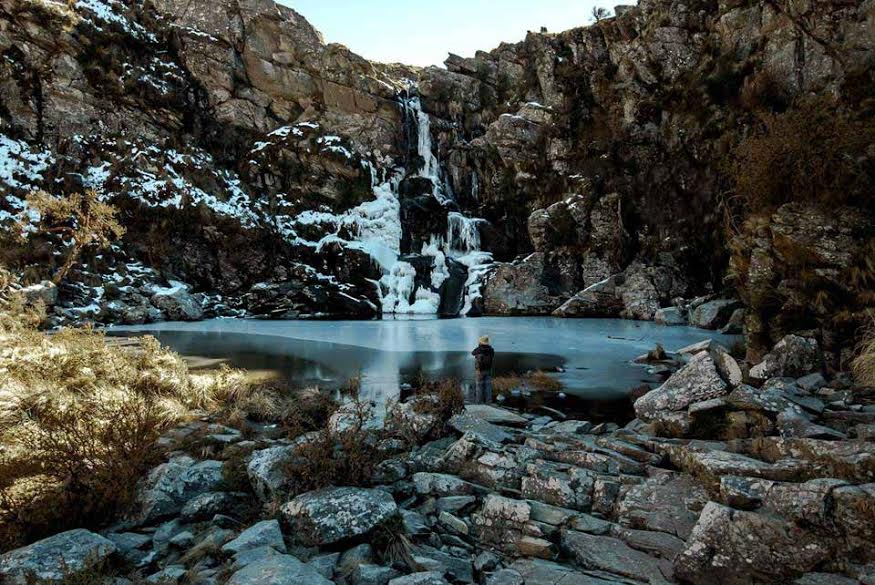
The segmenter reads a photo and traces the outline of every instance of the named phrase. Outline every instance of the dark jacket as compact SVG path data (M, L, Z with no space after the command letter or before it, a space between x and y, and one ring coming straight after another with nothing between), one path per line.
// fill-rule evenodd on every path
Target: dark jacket
M479 345L476 349L472 351L472 354L475 358L475 367L478 372L487 373L492 371L495 352L491 345Z

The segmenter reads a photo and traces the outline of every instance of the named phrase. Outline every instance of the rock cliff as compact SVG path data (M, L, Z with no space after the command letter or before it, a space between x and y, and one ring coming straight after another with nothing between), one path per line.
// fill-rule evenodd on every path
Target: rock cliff
M831 3L646 0L590 27L558 33L530 33L525 40L466 58L450 55L445 69L373 64L338 45L328 45L302 16L269 0L154 0L141 3L116 0L0 0L0 220L9 234L30 190L41 188L59 196L91 188L121 209L128 235L109 250L85 256L61 288L56 320L141 321L170 317L149 299L180 281L209 314L249 314L275 318L336 316L369 317L384 313L555 314L565 316L614 316L682 322L710 295L742 296L754 309L747 326L773 343L794 328L823 327L817 319L767 331L774 307L762 311L738 282L724 283L730 255L725 219L734 213L724 168L728 151L753 129L759 112L791 109L801 96L828 95L850 108L864 109L872 84L875 2ZM857 244L871 237L871 209L857 211L859 228L845 228L823 213L804 216L817 227L803 245L815 248L833 245L820 239L852 229ZM37 238L13 262L45 279L56 259L55 245ZM843 259L827 255L825 270Z

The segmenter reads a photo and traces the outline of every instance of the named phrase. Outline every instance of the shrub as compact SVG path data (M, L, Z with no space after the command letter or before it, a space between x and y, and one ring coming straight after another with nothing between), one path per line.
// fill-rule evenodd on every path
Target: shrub
M379 438L378 433L367 430L366 423L370 417L370 406L362 403L358 403L353 422L345 430L335 431L327 427L306 438L294 451L292 456L285 466L285 476L287 476L290 496L335 485L352 486L370 486L375 468L384 459L377 445Z
M760 114L759 126L735 150L728 165L729 174L737 193L745 202L749 212L772 208L791 201L801 201L830 206L858 203L866 204L871 195L870 188L873 178L873 160L868 150L875 139L875 121L840 108L828 98L810 98L797 102L793 108L778 114Z
M196 412L218 413L255 407L275 412L274 397L256 386L247 385L241 373L226 369L214 374L190 375L183 361L175 354L164 349L152 338L143 338L135 348L109 344L102 334L88 329L62 331L49 336L32 328L37 319L30 319L9 273L0 270L5 289L0 290L0 549L12 548L52 533L76 527L95 528L131 503L137 481L156 460L155 439L166 429Z

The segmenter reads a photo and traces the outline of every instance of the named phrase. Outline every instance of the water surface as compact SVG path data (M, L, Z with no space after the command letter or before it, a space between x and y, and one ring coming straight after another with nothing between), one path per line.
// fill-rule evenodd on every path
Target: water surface
M336 386L359 374L362 379L362 397L382 402L398 397L399 386L423 376L430 378L450 377L470 382L474 373L471 352L481 335L489 335L496 350L496 375L540 369L553 372L571 395L590 400L610 400L624 397L634 386L660 381L630 361L659 343L671 350L714 337L728 344L734 339L714 332L682 327L664 327L652 323L609 319L572 320L549 318L492 317L479 319L350 321L263 321L226 319L192 323L162 323L144 326L112 328L111 335L149 333L182 355L226 360L231 366L272 372L298 385Z

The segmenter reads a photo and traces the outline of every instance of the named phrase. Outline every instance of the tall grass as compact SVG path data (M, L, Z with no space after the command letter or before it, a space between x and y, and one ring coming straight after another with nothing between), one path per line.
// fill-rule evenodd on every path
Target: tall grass
M143 338L138 345L124 347L107 342L103 334L90 329L64 330L50 335L35 329L41 320L39 307L27 307L16 290L15 278L0 269L0 473L0 551L73 527L95 527L132 503L137 482L156 459L155 441L164 430L195 413L214 413L226 418L242 411L273 412L276 397L247 384L242 373L227 369L207 374L192 375L179 356L161 347L155 339Z
M852 363L852 367L855 380L862 385L875 387L875 317L873 317L872 323L864 334L863 338L859 345L857 355Z

